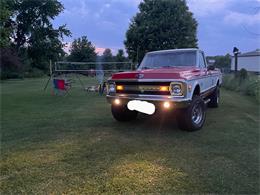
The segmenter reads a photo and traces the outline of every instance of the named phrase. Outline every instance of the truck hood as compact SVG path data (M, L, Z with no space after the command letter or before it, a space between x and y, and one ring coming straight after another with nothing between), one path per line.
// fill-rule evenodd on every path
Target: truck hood
M175 67L173 68L168 68L152 69L140 70L128 72L124 72L118 73L112 75L112 79L114 80L129 79L129 80L134 79L184 79L186 80L191 78L195 76L199 76L201 74L201 70L195 67L181 67L179 68Z

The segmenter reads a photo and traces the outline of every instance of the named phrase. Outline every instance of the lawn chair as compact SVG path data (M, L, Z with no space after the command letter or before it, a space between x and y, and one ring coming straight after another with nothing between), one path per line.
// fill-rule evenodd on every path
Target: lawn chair
M66 79L62 79L54 78L53 81L54 94L57 95L65 95L69 92L68 91L71 87L71 81Z

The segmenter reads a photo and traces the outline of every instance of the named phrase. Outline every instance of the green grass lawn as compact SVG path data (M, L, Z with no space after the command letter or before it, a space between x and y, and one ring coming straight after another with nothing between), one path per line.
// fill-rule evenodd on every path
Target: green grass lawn
M169 115L156 115L152 117L140 116L136 121L127 123L117 123L110 114L110 107L106 102L105 97L92 93L86 93L76 86L67 97L52 96L49 88L46 92L42 90L45 84L43 79L28 79L7 81L1 83L1 158L0 194L33 193L37 194L86 193L90 194L157 193L181 193L256 194L260 193L259 186L259 106L253 98L228 91L222 89L222 101L219 109L207 109L207 118L204 128L200 131L191 133L178 130L174 121Z

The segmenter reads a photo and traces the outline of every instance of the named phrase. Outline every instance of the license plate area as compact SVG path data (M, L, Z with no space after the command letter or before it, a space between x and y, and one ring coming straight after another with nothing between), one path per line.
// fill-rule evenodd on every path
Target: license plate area
M127 103L127 105L128 109L133 111L133 110L144 113L150 115L154 114L155 110L155 105L152 103L145 101L136 100L132 100Z

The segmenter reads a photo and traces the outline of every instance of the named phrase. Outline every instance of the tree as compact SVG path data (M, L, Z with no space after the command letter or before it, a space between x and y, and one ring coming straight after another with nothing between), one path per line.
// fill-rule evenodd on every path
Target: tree
M10 22L11 12L7 2L7 0L0 0L0 48L4 48L10 45L11 25Z
M110 62L114 61L114 57L111 50L112 49L106 48L104 51L102 56L101 57L102 61L105 62ZM116 65L114 64L103 64L103 68L108 70L109 69L115 69L116 67Z
M146 52L154 50L169 49L182 48L197 47L197 40L196 36L197 28L197 23L192 14L189 10L184 0L145 0L139 4L139 8L140 12L133 18L130 24L129 28L126 33L126 37L125 44L129 58L136 62L136 61L140 62Z
M115 61L118 62L125 62L127 60L125 56L124 57L124 53L123 49L119 49L115 57ZM124 65L119 63L120 64L116 64L116 69L119 69L124 67Z
M15 49L11 48L1 48L1 56L0 63L1 75L1 79L16 78L17 78L21 77L22 67L21 61Z
M19 53L22 48L27 48L28 57L32 59L32 66L44 70L48 70L47 64L50 59L55 60L59 59L64 53L63 49L63 45L60 39L63 39L64 36L70 36L70 31L63 25L55 29L52 24L51 20L52 20L61 13L64 9L63 5L59 1L55 0L43 0L39 1L35 0L11 0L7 1L13 13L12 17L10 18L14 24L13 30L12 37L13 42L18 52Z
M206 58L209 64L210 61L210 65L211 64L218 68L229 68L230 70L231 66L231 56L228 54L224 55L226 56L219 55L221 56L207 56Z
M122 62L126 61L126 56L125 58L123 49L119 49L115 57L115 60L118 62Z
M76 39L72 42L72 46L70 51L70 55L68 57L68 61L85 62L91 62L96 61L96 57L95 48L92 44L87 38L87 36L83 36L80 38Z
M113 61L113 55L111 49L107 48L106 48L103 53L102 58L103 56L103 61L105 62L109 62Z
M231 56L228 54L224 55L226 56L215 56L215 61L214 66L218 67L219 68L231 68Z

